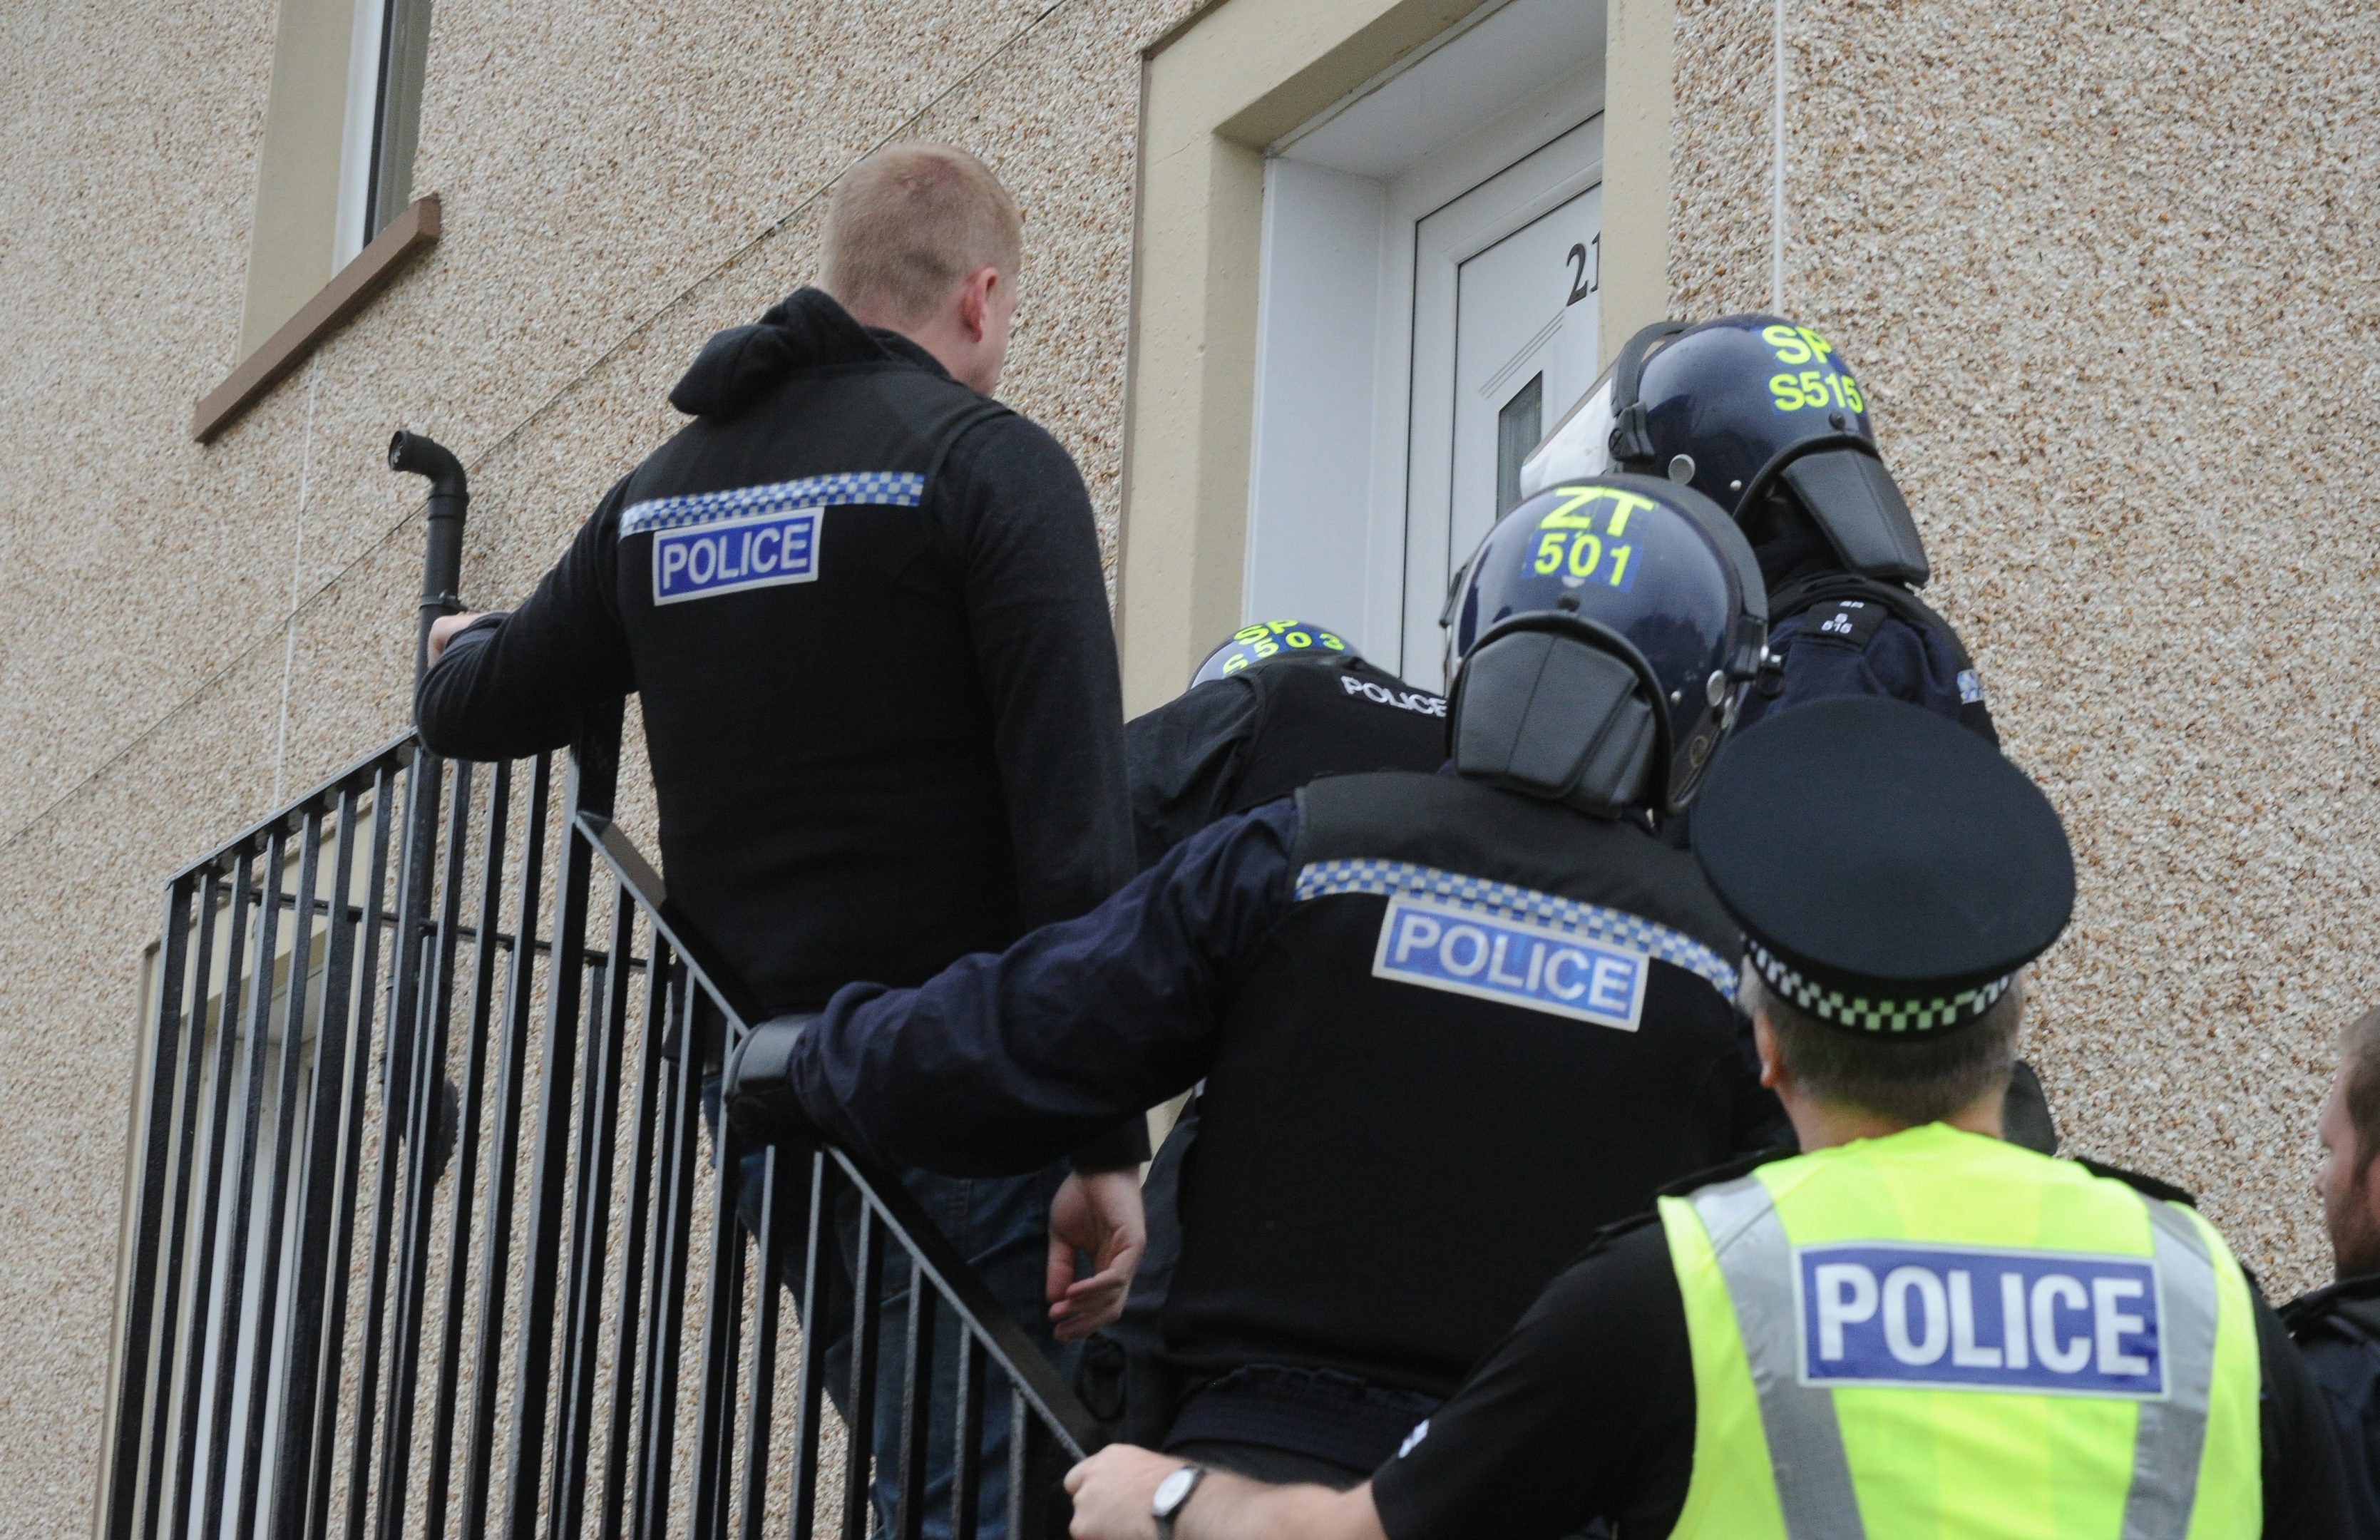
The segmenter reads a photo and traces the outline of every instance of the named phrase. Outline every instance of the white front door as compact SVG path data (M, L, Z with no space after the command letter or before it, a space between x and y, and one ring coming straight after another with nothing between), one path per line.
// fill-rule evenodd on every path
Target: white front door
M1267 160L1245 600L1248 619L1293 616L1350 637L1368 659L1425 687L1442 683L1440 615L1449 578L1509 501L1522 456L1594 379L1600 215L1603 0L1507 0L1486 5L1423 56L1275 144Z
M1450 583L1495 521L1517 503L1520 464L1546 430L1593 382L1596 373L1600 210L1599 166L1590 125L1575 130L1427 216L1416 229L1415 342L1407 506L1403 675L1418 685L1442 685L1440 615Z

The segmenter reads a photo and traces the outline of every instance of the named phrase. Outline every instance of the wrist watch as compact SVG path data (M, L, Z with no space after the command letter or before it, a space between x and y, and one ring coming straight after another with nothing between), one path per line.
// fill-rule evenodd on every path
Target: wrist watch
M1151 1508L1159 1540L1173 1540L1175 1520L1208 1471L1205 1468L1196 1465L1184 1465L1165 1477L1154 1493Z

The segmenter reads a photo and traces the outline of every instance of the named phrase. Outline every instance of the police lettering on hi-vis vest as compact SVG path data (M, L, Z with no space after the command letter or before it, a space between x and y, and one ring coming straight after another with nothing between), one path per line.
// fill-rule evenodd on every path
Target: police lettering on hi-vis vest
M1645 1219L1607 1231L1363 1486L1344 1493L1182 1473L1182 1457L1112 1444L1070 1473L1077 1540L1127 1540L1162 1510L1176 1540L1552 1540L1612 1526L1629 1540L2204 1540L2344 1534L2336 1447L2313 1382L2216 1229L2158 1183L2030 1152L1995 1136L2023 1002L2022 970L2064 929L2075 896L2072 858L2056 811L2023 775L1973 733L1903 702L1845 697L1775 715L1726 747L1695 805L1694 851L1713 890L1744 932L1744 988L1764 1071L1798 1130L1803 1154L1758 1158L1679 1182Z
M1201 663L1183 695L1124 724L1125 763L1138 857L1144 869L1216 819L1289 794L1323 776L1390 770L1434 772L1447 758L1447 701L1373 667L1337 629L1297 619L1252 622L1223 641ZM1196 1097L1186 1100L1148 1170L1142 1187L1148 1239L1121 1318L1087 1345L1076 1381L1087 1403L1111 1426L1135 1427L1140 1406L1170 1418L1176 1390L1162 1360L1161 1325L1180 1253L1178 1182L1201 1122Z
M1463 575L1450 718L1451 772L1336 775L1196 832L1092 916L1035 933L1001 956L969 958L917 990L845 989L814 1024L761 1028L731 1072L731 1105L762 1130L812 1127L885 1158L960 1171L1026 1167L1124 1110L1152 1105L1203 1079L1201 1129L1180 1177L1181 1258L1159 1328L1174 1393L1132 1430L1148 1440L1223 1461L1352 1482L1389 1454L1591 1235L1697 1164L1767 1142L1776 1106L1753 1082L1731 1003L1739 961L1730 923L1684 854L1651 832L1646 814L1687 804L1762 658L1763 595L1750 552L1725 515L1696 492L1642 478L1617 478L1524 502L1493 530ZM1538 570L1546 536L1564 542L1561 570ZM1571 564L1570 540L1596 539L1602 554Z
M1977 671L1953 628L1914 595L1932 576L1927 555L1900 491L1879 456L1864 393L1835 347L1815 331L1769 315L1736 315L1692 325L1668 321L1642 330L1624 346L1611 369L1567 415L1523 466L1524 491L1609 470L1664 475L1702 491L1732 514L1753 544L1770 594L1771 648L1782 662L1779 676L1745 706L1744 725L1804 701L1848 694L1889 696L1952 717L1997 743Z

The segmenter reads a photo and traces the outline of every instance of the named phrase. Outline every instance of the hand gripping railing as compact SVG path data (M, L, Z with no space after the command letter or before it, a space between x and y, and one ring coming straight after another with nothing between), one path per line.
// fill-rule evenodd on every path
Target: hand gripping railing
M868 1534L869 1473L896 1495L889 1533L912 1540L924 1532L925 1452L938 1418L954 1433L952 1534L978 1533L986 1407L1008 1409L1006 1534L1062 1534L1067 1511L1056 1477L1097 1439L1089 1415L901 1186L839 1150L757 1149L705 1111L705 1065L756 1018L751 998L678 912L613 816L621 717L615 708L588 724L565 762L443 763L407 734L173 877L151 977L101 1531L107 1540L353 1540L501 1534L510 1540ZM896 1373L875 1306L912 1275ZM794 1385L793 1449L773 1448L779 1380ZM897 1397L895 1448L874 1448L878 1397Z

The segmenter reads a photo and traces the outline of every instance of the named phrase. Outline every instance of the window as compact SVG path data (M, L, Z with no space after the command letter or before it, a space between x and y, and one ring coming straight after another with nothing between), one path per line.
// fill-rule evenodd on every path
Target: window
M435 194L413 198L413 175L428 40L430 0L281 0L272 84L260 153L241 332L232 370L195 407L190 436L205 443L305 358L315 345L389 283L412 254L437 240L442 224Z
M429 29L429 0L354 0L333 272L346 264L405 208L410 197Z
M1293 614L1346 630L1368 657L1421 685L1441 684L1439 614L1451 575L1517 493L1518 462L1597 375L1604 18L1579 0L1513 0L1485 11L1403 67L1273 145L1266 158L1245 605L1249 617Z
M258 178L239 353L244 359L267 343L406 209L410 196L430 19L430 0L282 0Z

